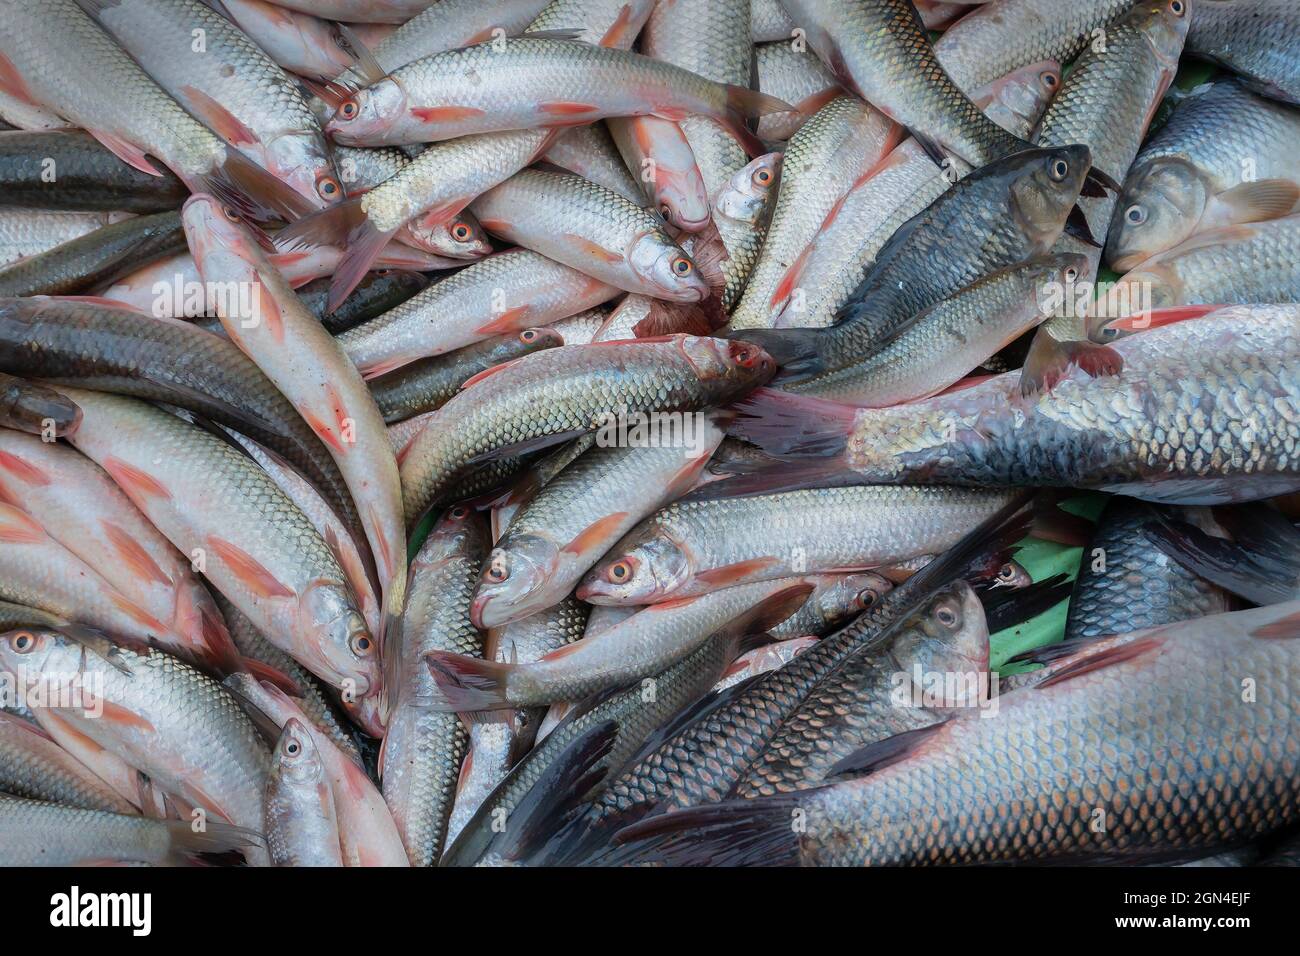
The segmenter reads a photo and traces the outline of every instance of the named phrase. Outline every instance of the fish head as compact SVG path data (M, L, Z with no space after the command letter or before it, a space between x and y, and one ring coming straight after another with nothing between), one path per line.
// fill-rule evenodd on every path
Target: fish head
M311 733L300 719L291 716L285 723L273 754L271 773L300 784L314 784L324 779L324 766Z
M1010 205L1013 218L1031 244L1045 250L1055 243L1078 199L1086 177L1092 166L1091 151L1086 145L1076 144L1063 147L1025 150L1006 159L1010 176Z
M1014 560L1009 560L999 567L993 579L992 588L1002 588L1017 590L1027 587L1034 582L1025 568Z
M357 91L340 103L325 128L325 133L343 145L375 145L401 141L400 136L405 119L415 120L406 112L407 96L401 85L390 76L372 85Z
M1059 90L1061 82L1061 66L1056 60L1044 60L1024 67L997 80L988 89L988 95L975 100L989 117L1004 128L1011 129L1018 127L1028 130L1036 123L1046 106Z
M1114 211L1108 239L1107 258L1112 268L1120 272L1129 272L1151 257L1174 247L1190 237L1201 221L1211 198L1206 181L1191 165L1181 160L1172 159L1153 163L1129 179Z
M498 627L554 604L555 597L546 586L554 579L560 563L560 552L555 543L539 535L521 534L507 536L504 547L494 548L485 561L470 609L470 621L480 629Z
M722 404L768 382L776 372L776 362L760 345L738 339L728 340L718 338L681 335L677 337L680 350L705 388L706 405Z
M862 613L876 606L893 587L892 582L875 572L861 572L837 576L828 587L821 588L809 599L816 601L818 612L825 624L833 628L847 623Z
M438 213L433 211L407 223L407 231L420 247L432 253L460 260L472 260L481 258L491 253L493 248L485 230L471 214L463 212L448 220Z
M755 225L763 219L771 199L775 196L783 161L783 152L774 152L759 156L732 175L728 182L718 190L713 203L715 214L737 223Z
M700 302L709 296L710 290L692 258L665 233L658 229L638 235L633 241L627 255L628 265L636 276L643 282L657 290L659 296L673 301Z
M268 172L308 199L315 208L325 208L345 199L345 192L323 139L318 133L292 132L277 137L266 145L265 158Z
M596 564L585 576L577 591L578 598L593 604L624 605L641 605L666 600L688 583L694 573L694 563L686 549L661 529L652 529L628 539L626 546L617 544L605 559Z
M1152 0L1147 3L1139 3L1128 15L1128 24L1143 33L1159 62L1163 64L1171 82L1176 71L1189 30L1191 19L1188 11L1192 0Z
M900 634L900 641L893 651L896 658L909 660L923 672L960 678L941 682L946 692L955 691L954 696L944 698L943 706L956 707L974 704L970 691L977 691L976 681L962 678L975 678L988 672L989 646L987 623L981 602L972 588L964 581L958 580L938 590L915 611Z
M22 685L29 688L39 681L40 676L48 666L55 667L61 662L70 663L72 659L66 655L66 643L59 631L43 628L19 628L0 634L0 671L12 675L15 679L15 686Z
M1173 267L1149 261L1143 268L1125 275L1094 302L1085 321L1088 338L1095 342L1104 344L1151 327L1153 310L1164 309L1184 303L1183 284Z
M365 697L380 684L378 642L370 633L347 586L341 582L323 579L312 582L300 596L296 622L303 639L298 643L310 649L311 669L320 677L355 700Z
M184 203L182 210L182 220L188 244L200 272L218 260L242 272L239 263L250 263L255 259L258 242L235 209L220 202L216 197L207 194L195 193ZM224 278L230 278L230 273L224 268L218 271Z

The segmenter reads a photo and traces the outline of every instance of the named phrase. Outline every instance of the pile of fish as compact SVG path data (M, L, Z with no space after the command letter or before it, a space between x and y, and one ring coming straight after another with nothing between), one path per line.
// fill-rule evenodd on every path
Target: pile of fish
M1300 6L1284 0L0 0L0 865L203 864L303 866L570 865L1295 864L1300 814Z

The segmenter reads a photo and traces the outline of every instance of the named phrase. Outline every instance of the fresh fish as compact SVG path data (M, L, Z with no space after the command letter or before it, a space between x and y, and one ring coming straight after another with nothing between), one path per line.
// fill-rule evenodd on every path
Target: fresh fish
M667 223L677 229L689 232L699 232L708 224L710 216L709 197L689 143L678 123L652 116L617 118L608 121L609 129L628 169L640 172L648 197Z
M428 214L409 223L399 233L403 241L434 254L458 260L470 261L480 259L494 251L492 245L485 232L471 213L463 211L449 220Z
M226 679L225 686L249 706L259 711L280 730L292 719L298 719L312 737L332 788L343 862L348 867L407 867L409 863L394 821L380 793L362 766L340 750L326 734L316 730L293 700L278 688L258 681L248 674L236 674Z
M265 794L265 836L271 863L278 866L342 867L342 861L333 795L324 765L309 731L301 721L292 718L286 722L271 759Z
M803 606L787 620L769 631L770 635L783 643L801 636L819 638L838 630L866 611L874 607L893 587L891 580L873 572L853 572L843 574L823 576ZM760 656L763 648L753 654ZM782 662L788 662L790 655Z
M787 41L791 40L795 24L782 5L782 0L751 0L751 37L756 44L781 40Z
M528 32L571 31L576 33L575 38L584 42L621 49L630 49L658 0L551 0L528 27Z
M400 24L412 19L434 4L437 0L275 0L277 5L317 16L350 23L375 24L391 23Z
M354 58L349 51L350 45L336 23L265 0L221 0L212 6L230 19L280 66L302 76L326 80L331 79L350 67Z
M53 390L0 372L0 426L51 439L66 436L76 429L81 419L80 409L72 402Z
M499 663L445 652L429 654L426 661L439 687L432 706L445 710L482 710L543 705L559 701L578 700L648 678L681 660L718 631L733 625L737 634L760 633L768 628L755 625L750 618L761 617L765 625L774 626L798 609L813 588L813 582L796 576L736 586L680 601L654 605L621 622L530 664Z
M103 811L128 815L138 812L131 803L114 792L110 786L58 745L49 735L38 726L6 712L0 712L0 792L33 800L44 800L82 809ZM17 635L8 633L5 639L12 641Z
M151 175L160 173L148 157L157 157L193 191L217 193L246 212L261 215L271 212L294 218L313 208L288 186L271 176L189 116L80 6L78 0L52 0L37 8L20 0L5 0L3 10L7 28L0 41L6 92L52 109L86 130L129 165Z
M505 40L503 51L494 43L436 54L413 62L385 76L369 75L370 85L342 102L326 131L347 145L398 145L433 142L474 134L581 124L612 116L654 115L674 121L692 115L710 116L753 142L744 124L747 119L790 108L785 104L744 88L716 83L682 69L631 52L554 38L524 37Z
M858 650L815 687L737 784L732 796L748 798L805 790L824 784L839 761L864 747L893 736L930 725L946 713L961 714L988 703L988 683L980 687L989 665L988 628L979 598L964 581L945 587L869 645ZM938 693L927 693L927 677L942 676Z
M0 210L0 269L11 264L48 251L62 244L89 234L107 225L130 218L130 214L119 213L50 211L14 208Z
M135 269L183 249L184 236L176 211L133 217L107 225L0 269L0 296L71 295L110 283Z
M517 513L487 559L469 614L478 627L499 627L538 612L563 600L590 567L643 518L686 492L694 483L722 437L720 429L698 418L694 430L658 447L629 435L626 445L598 446L583 454L549 483Z
M76 126L48 109L31 103L0 88L0 120L4 121L7 127L16 130L39 132L72 129Z
M725 402L767 380L775 371L771 360L761 349L745 344L687 336L552 349L524 357L470 385L438 411L437 417L415 438L402 460L402 481L408 518L414 523L467 468L520 446L540 447L595 430L613 414L699 411Z
M788 13L806 32L809 46L840 81L893 120L936 149L942 147L975 166L982 166L1029 145L992 122L948 75L933 48L911 0L781 0Z
M74 438L75 447L103 467L144 514L184 555L202 563L204 574L214 586L255 623L261 633L333 687L341 689L357 701L379 690L378 648L361 615L344 572L308 519L257 465L223 439L136 400L64 388L82 407L86 415Z
M668 235L660 218L600 186L568 173L525 170L476 199L470 208L488 231L507 241L529 248L616 288L675 301L699 302L710 294L692 259Z
M316 280L295 289L299 297L331 334L336 335L374 319L408 300L428 286L428 278L417 272L396 269L369 273L346 300L335 311L326 311L331 286L328 279Z
M1046 253L1061 235L1091 166L1087 146L1025 150L972 172L901 227L878 254L872 267L841 310L837 324L825 329L744 330L740 336L777 350L773 355L783 366L781 383L815 394L835 386L840 373L854 368L909 327L919 313L991 272Z
M530 250L517 249L491 256L437 282L385 314L339 336L338 342L364 377L375 379L423 358L448 354L468 345L550 323L599 304L619 294L617 288Z
M183 184L168 172L161 177L148 175L123 163L84 131L60 130L49 132L16 132L0 135L0 203L6 206L38 210L52 210L151 213L175 210L189 194Z
M0 866L30 867L41 866L66 867L99 863L124 864L178 865L197 861L201 855L253 849L259 839L257 832L213 821L197 832L189 820L154 820L100 810L0 795Z
M1023 484L1101 489L1165 503L1208 504L1270 497L1300 488L1300 475L1289 449L1295 438L1293 423L1272 411L1296 391L1294 354L1300 347L1300 308L1280 307L1226 310L1205 318L1156 327L1111 346L1124 365L1121 373L1095 379L1080 370L1070 371L1049 394L1018 396L1018 374L1009 372L960 391L892 409L858 409L772 392L744 401L755 405L728 429L775 454L832 456L819 464L825 471L846 470L858 481L898 483L919 481L989 486ZM770 400L769 411L747 418Z
M731 329L763 328L769 325L770 300L782 277L815 234L830 210L857 178L875 166L898 142L899 128L882 114L852 97L838 96L812 116L792 138L784 154L781 186L759 257L740 300L731 316Z
M1193 5L1193 28L1188 40L1188 51L1224 66L1240 76L1254 89L1271 98L1300 106L1300 10L1285 0L1201 0Z
M1258 96L1233 79L1207 84L1180 102L1166 123L1146 143L1130 171L1116 208L1107 243L1107 257L1111 267L1123 273L1199 234L1225 226L1277 218L1300 211L1300 116L1292 109Z
M1089 337L1097 342L1111 342L1117 337L1147 328L1156 320L1151 310L1167 310L1180 306L1300 302L1300 275L1295 268L1300 242L1300 215L1280 219L1221 228L1200 234L1166 252L1150 258L1109 287L1093 306L1086 320Z
M1290 801L1275 801L1294 787L1287 750L1295 717L1290 685L1296 678L1296 641L1283 639L1294 635L1296 603L1208 617L1129 635L1124 645L1086 646L1051 679L1002 699L996 718L947 720L910 736L866 748L836 766L844 781L820 789L763 799L736 801L660 816L619 834L620 841L643 840L639 852L669 862L703 864L862 865L1019 862L1136 863L1199 855L1243 843L1291 823ZM1242 707L1237 683L1204 666L1205 660L1235 660L1271 689L1256 706ZM1147 760L1174 747L1187 758L1169 763L1163 787L1151 787ZM1073 803L1058 804L1061 767L1069 767L1087 781ZM1187 808L1181 793L1204 793L1206 803ZM1241 807L1230 819L1208 808L1223 804ZM807 828L790 827L791 812L802 811ZM1026 749L1026 739L1044 742Z
M576 596L594 604L654 604L702 595L723 588L797 574L873 568L945 549L1008 502L1009 494L995 490L961 490L945 488L855 486L809 489L740 497L691 498L668 505L625 536L583 577Z
M168 629L158 639L171 638L167 648L213 669L228 671L236 666L237 654L212 598L174 547L143 516L108 475L95 464L68 447L9 431L0 432L0 498L16 503L33 515L40 515L46 532L93 569L120 595Z
M795 106L792 112L761 117L757 129L758 136L766 140L788 140L813 115L840 92L839 82L814 54L806 50L795 50L789 42L762 43L755 47L755 60L759 90Z
M63 698L64 706L37 709L36 718L45 726L46 710L67 720L83 734L148 775L168 791L222 821L257 831L262 825L262 793L269 765L269 752L258 731L233 698L212 679L155 649L137 652L99 638L74 638L69 631L34 630L11 633L0 645L0 667L21 679L28 693L54 694L75 675L94 693L93 706L83 693ZM249 851L250 862L266 865L266 852L259 847Z
M346 245L346 253L337 267L329 308L336 308L355 287L393 236L409 221L420 216L423 224L451 219L480 194L509 178L544 152L554 132L542 128L469 137L431 146L389 179L359 197L347 200L287 228L277 238L277 245L286 250Z
M827 214L815 235L791 265L773 293L769 308L775 327L824 327L832 324L886 244L903 224L918 214L954 184L956 176L936 165L920 143L910 137L897 147L880 163L860 176ZM973 92L972 97L996 122L1018 135L1028 135L1060 85L1060 65L1050 61L1032 64ZM967 172L965 164L954 160L951 170Z
M1230 611L1229 599L1221 589L1188 571L1156 547L1146 532L1158 524L1151 506L1125 497L1110 498L1098 521L1097 531L1085 552L1074 587L1064 633L1066 641L1100 638Z
M453 397L468 380L485 371L533 352L562 345L564 340L554 330L534 327L512 335L502 335L463 347L445 355L422 359L371 381L370 388L385 419L390 424L439 408Z
M387 619L396 619L403 605L406 580L406 543L397 468L378 409L340 343L331 337L304 306L247 231L210 197L196 196L187 202L184 213L186 233L198 267L206 282L239 283L257 296L251 309L227 302L218 314L230 338L256 361L326 445L348 486L376 564Z
M1075 253L1040 257L991 273L917 315L906 327L863 362L815 381L816 395L859 406L883 407L926 398L948 389L990 357L1053 314L1059 302L1074 298L1091 276L1089 256ZM796 392L803 390L798 382L789 387Z
M411 162L412 157L397 147L358 147L335 145L332 150L340 180L348 197L358 196L390 179Z
M605 124L595 123L567 130L554 139L542 158L555 166L602 186L639 205L646 203L646 197L638 181L629 170Z
M62 384L82 386L176 405L236 430L280 454L316 484L345 518L354 514L341 476L325 448L264 374L230 342L184 322L145 315L109 302L54 298L0 299L0 367Z
M804 636L785 639L749 652L736 659L712 690L718 693L756 676L782 667L803 651L816 644L818 638L811 636Z
M225 141L302 196L308 208L320 208L343 199L343 192L321 129L295 82L235 25L199 0L79 0L80 5L106 29L155 81L191 114ZM196 37L202 37L201 48L196 49Z
M431 866L437 863L444 847L458 779L469 748L469 734L457 715L437 710L439 693L424 660L430 653L482 656L483 638L469 620L470 601L488 543L482 519L466 506L456 505L437 522L411 564L410 601L403 618L398 646L385 647L396 676L389 690L392 701L380 762L384 798L391 810L413 866Z

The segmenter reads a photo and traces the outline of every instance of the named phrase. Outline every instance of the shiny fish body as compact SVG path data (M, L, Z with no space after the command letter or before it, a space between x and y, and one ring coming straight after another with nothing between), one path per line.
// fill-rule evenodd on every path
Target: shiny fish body
M596 123L565 131L552 142L543 157L546 161L604 187L639 205L645 204L646 196L639 183L623 160L605 124Z
M29 799L43 800L83 809L105 811L123 814L135 814L136 808L112 790L110 786L63 749L39 727L9 713L0 711L0 792Z
M793 105L795 110L787 114L777 114L761 118L757 128L758 135L765 139L788 140L824 102L838 90L838 84L834 77L812 52L794 50L789 42L776 42L756 45L755 54L759 90Z
M1189 39L1189 51L1213 60L1236 73L1260 93L1287 103L1300 104L1300 10L1286 0L1203 0L1193 6L1193 29Z
M874 606L893 588L892 582L875 572L854 572L845 574L823 576L808 599L798 611L781 624L769 629L769 633L778 640L791 640L801 636L821 637L840 629L864 611Z
M53 210L150 213L174 210L185 198L188 190L168 172L160 179L125 164L86 133L81 131L62 130L50 132L21 132L0 134L0 182L3 186L3 206L40 210ZM51 182L50 169L56 172Z
M15 208L0 210L0 267L46 252L64 243L87 235L119 219L114 213L49 211Z
M267 846L273 866L342 867L342 862L333 796L324 766L310 734L299 720L292 719L286 723L272 757L266 786L264 815Z

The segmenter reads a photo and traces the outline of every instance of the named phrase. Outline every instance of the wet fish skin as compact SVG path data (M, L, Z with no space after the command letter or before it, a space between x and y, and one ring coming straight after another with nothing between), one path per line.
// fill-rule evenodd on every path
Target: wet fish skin
M656 0L551 0L528 26L528 33L551 31L576 31L579 41L622 49L630 49L654 7Z
M386 421L390 424L439 408L454 396L470 378L489 369L536 351L560 346L564 343L557 332L547 328L530 328L514 334L485 339L443 355L421 359L371 381L370 388Z
M427 287L428 279L419 272L395 269L369 273L341 305L333 311L327 311L331 280L327 278L312 281L296 290L299 297L332 335L337 335L370 321L400 305Z
M175 210L184 200L189 192L173 174L165 172L161 178L144 173L125 164L86 133L77 129L11 133L0 136L0 203L7 207L50 210L154 213ZM49 162L57 172L54 181L48 181Z
M792 19L806 29L809 45L840 80L899 124L942 145L972 165L982 166L1028 145L990 121L945 71L910 0L781 0Z
M485 228L502 239L532 249L614 287L674 301L699 302L710 294L696 264L667 233L660 218L605 188L568 173L524 170L477 198L470 207Z
M345 518L354 514L341 476L321 443L264 374L230 342L185 322L158 318L108 304L71 300L27 298L0 300L0 370L22 372L61 384L80 386L174 404L235 429L282 455L320 488Z
M375 640L369 633L340 565L309 520L255 463L224 440L135 399L68 389L87 415L74 438L76 448L108 471L142 512L184 554L203 559L207 579L256 624L262 633L331 686L349 691L359 699L377 690L380 683Z
M259 838L256 832L211 821L204 832L195 832L190 821L165 821L0 795L0 866L72 866L100 863L175 865L193 861L198 854L250 849Z
M389 713L381 762L382 789L414 866L432 866L441 857L463 760L469 751L469 734L457 715L434 709L438 697L433 678L423 663L424 656L437 651L482 657L483 637L470 622L468 611L480 565L487 548L486 530L480 517L468 507L457 505L440 518L412 562L411 597L403 619L399 646L384 648L397 675L389 692L393 702Z
M707 192L688 141L677 123L657 117L615 118L608 121L608 127L628 169L640 171L650 203L671 227L688 232L700 232L709 222L710 210Z
M112 282L135 269L184 249L184 235L178 215L175 211L131 218L106 225L92 232L0 269L0 296L73 295Z
M336 23L265 0L221 0L221 6L225 13L280 66L297 74L318 80L330 80L352 65L352 57L345 49L347 42Z
M1254 0L1227 2L1203 0L1193 7L1192 31L1188 39L1188 50L1230 69L1260 93L1286 103L1300 105L1300 56L1296 53L1300 38L1300 12L1285 0Z
M1119 279L1091 309L1085 321L1089 337L1096 342L1110 342L1150 325L1150 311L1186 305L1221 305L1300 302L1300 279L1294 267L1297 245L1300 241L1300 215L1280 219L1216 229L1196 236L1181 245L1149 259Z
M382 377L421 359L449 354L466 346L551 323L601 303L619 294L615 287L531 250L516 249L493 255L439 281L375 319L339 335L338 342L366 378Z
M1197 234L1228 225L1277 217L1296 210L1300 193L1300 121L1292 110L1250 92L1236 79L1221 79L1199 89L1179 103L1167 122L1145 143L1129 174L1116 207L1107 242L1107 261L1119 273L1130 271L1152 256L1165 252ZM1250 158L1251 182L1247 182L1244 158Z
M407 517L414 522L449 489L454 479L476 460L497 455L504 448L524 442L550 442L596 429L616 410L639 413L699 410L723 403L770 378L774 370L771 359L759 349L744 344L687 336L673 336L668 339L557 348L533 354L471 386L446 404L406 450L401 467Z
M63 437L75 430L80 421L81 413L74 403L50 389L0 372L0 426L36 435L48 435L52 437Z
M1294 703L1288 689L1297 676L1295 640L1262 639L1274 627L1295 633L1286 620L1299 606L1293 603L1194 620L1134 634L1128 652L1113 657L1085 648L1077 655L1075 672L1002 698L997 718L948 720L887 768L819 790L668 815L645 826L642 835L658 830L666 835L657 847L647 847L657 858L698 864L837 865L987 864L996 862L1149 863L1246 842L1292 822ZM1240 688L1203 664L1206 659L1234 659L1276 688L1264 706L1240 707ZM1054 804L1060 766L1076 768L1085 782L1074 800ZM1149 761L1176 745L1188 758L1160 763L1169 776L1169 788L1149 788ZM732 824L738 814L746 819L748 848L737 853ZM1176 800L1182 792L1205 793L1207 802L1190 811ZM793 809L805 810L808 830L793 834L788 822ZM1229 820L1210 808L1226 803L1241 807ZM1267 767L1262 784L1246 767ZM689 831L710 836L693 842ZM666 834L681 828L681 841ZM1091 825L1104 814L1106 827ZM1141 794L1135 807L1129 793Z
M823 105L827 96L835 95L839 87L834 77L814 54L806 50L796 51L789 42L758 43L754 48L759 90L793 105L795 109L790 114L777 114L761 118L757 128L758 136L772 140L787 140Z
M230 695L213 679L157 650L138 652L104 641L90 645L58 631L36 630L12 633L0 645L0 668L23 675L29 693L38 687L48 691L79 673L104 704L103 714L84 709L86 701L71 701L71 707L48 708L54 715L70 721L82 733L154 779L168 791L227 822L256 831L262 826L262 794L271 755L257 730ZM259 847L249 853L250 862L265 866L266 852ZM44 727L49 714L42 707L35 714Z
M927 726L947 713L965 714L982 704L977 680L987 674L989 659L988 629L979 598L964 581L945 587L869 646L858 650L815 687L733 789L731 796L748 798L809 789L824 784L837 762L860 748L897 734ZM916 673L952 675L962 680L951 682L956 695L947 697L947 680L943 698L921 707L909 698L900 699L900 688L908 694L925 689L914 682Z
M629 530L658 507L682 495L694 482L723 435L714 425L702 422L691 443L664 447L596 447L584 453L523 505L489 555L471 607L471 618L479 627L497 627L551 607L569 594L589 567Z
M616 543L583 579L576 593L579 599L598 604L651 604L704 594L744 582L768 580L796 573L877 567L946 548L1007 503L1008 495L995 489L972 491L945 488L851 486L799 490L732 498L710 497L677 501L660 510Z
M368 24L403 23L418 15L431 5L431 0L276 0L277 5L296 11L343 22Z
M342 867L342 862L333 796L324 767L311 736L298 719L290 719L285 725L271 758L265 793L264 830L271 862L276 866Z
M637 204L645 204L646 196L639 183L623 160L605 124L594 123L587 126L579 126L565 131L552 142L543 157L545 161L604 187Z
M64 243L82 237L103 227L130 217L128 213L95 213L14 209L0 209L0 268L51 250Z
M97 810L129 815L137 812L136 808L84 765L63 749L38 726L7 712L0 712L0 791L13 796L46 801L89 810Z
M875 605L893 588L893 582L875 572L852 572L844 574L824 576L803 606L793 616L768 631L775 639L787 641L803 636L821 637L838 630Z

